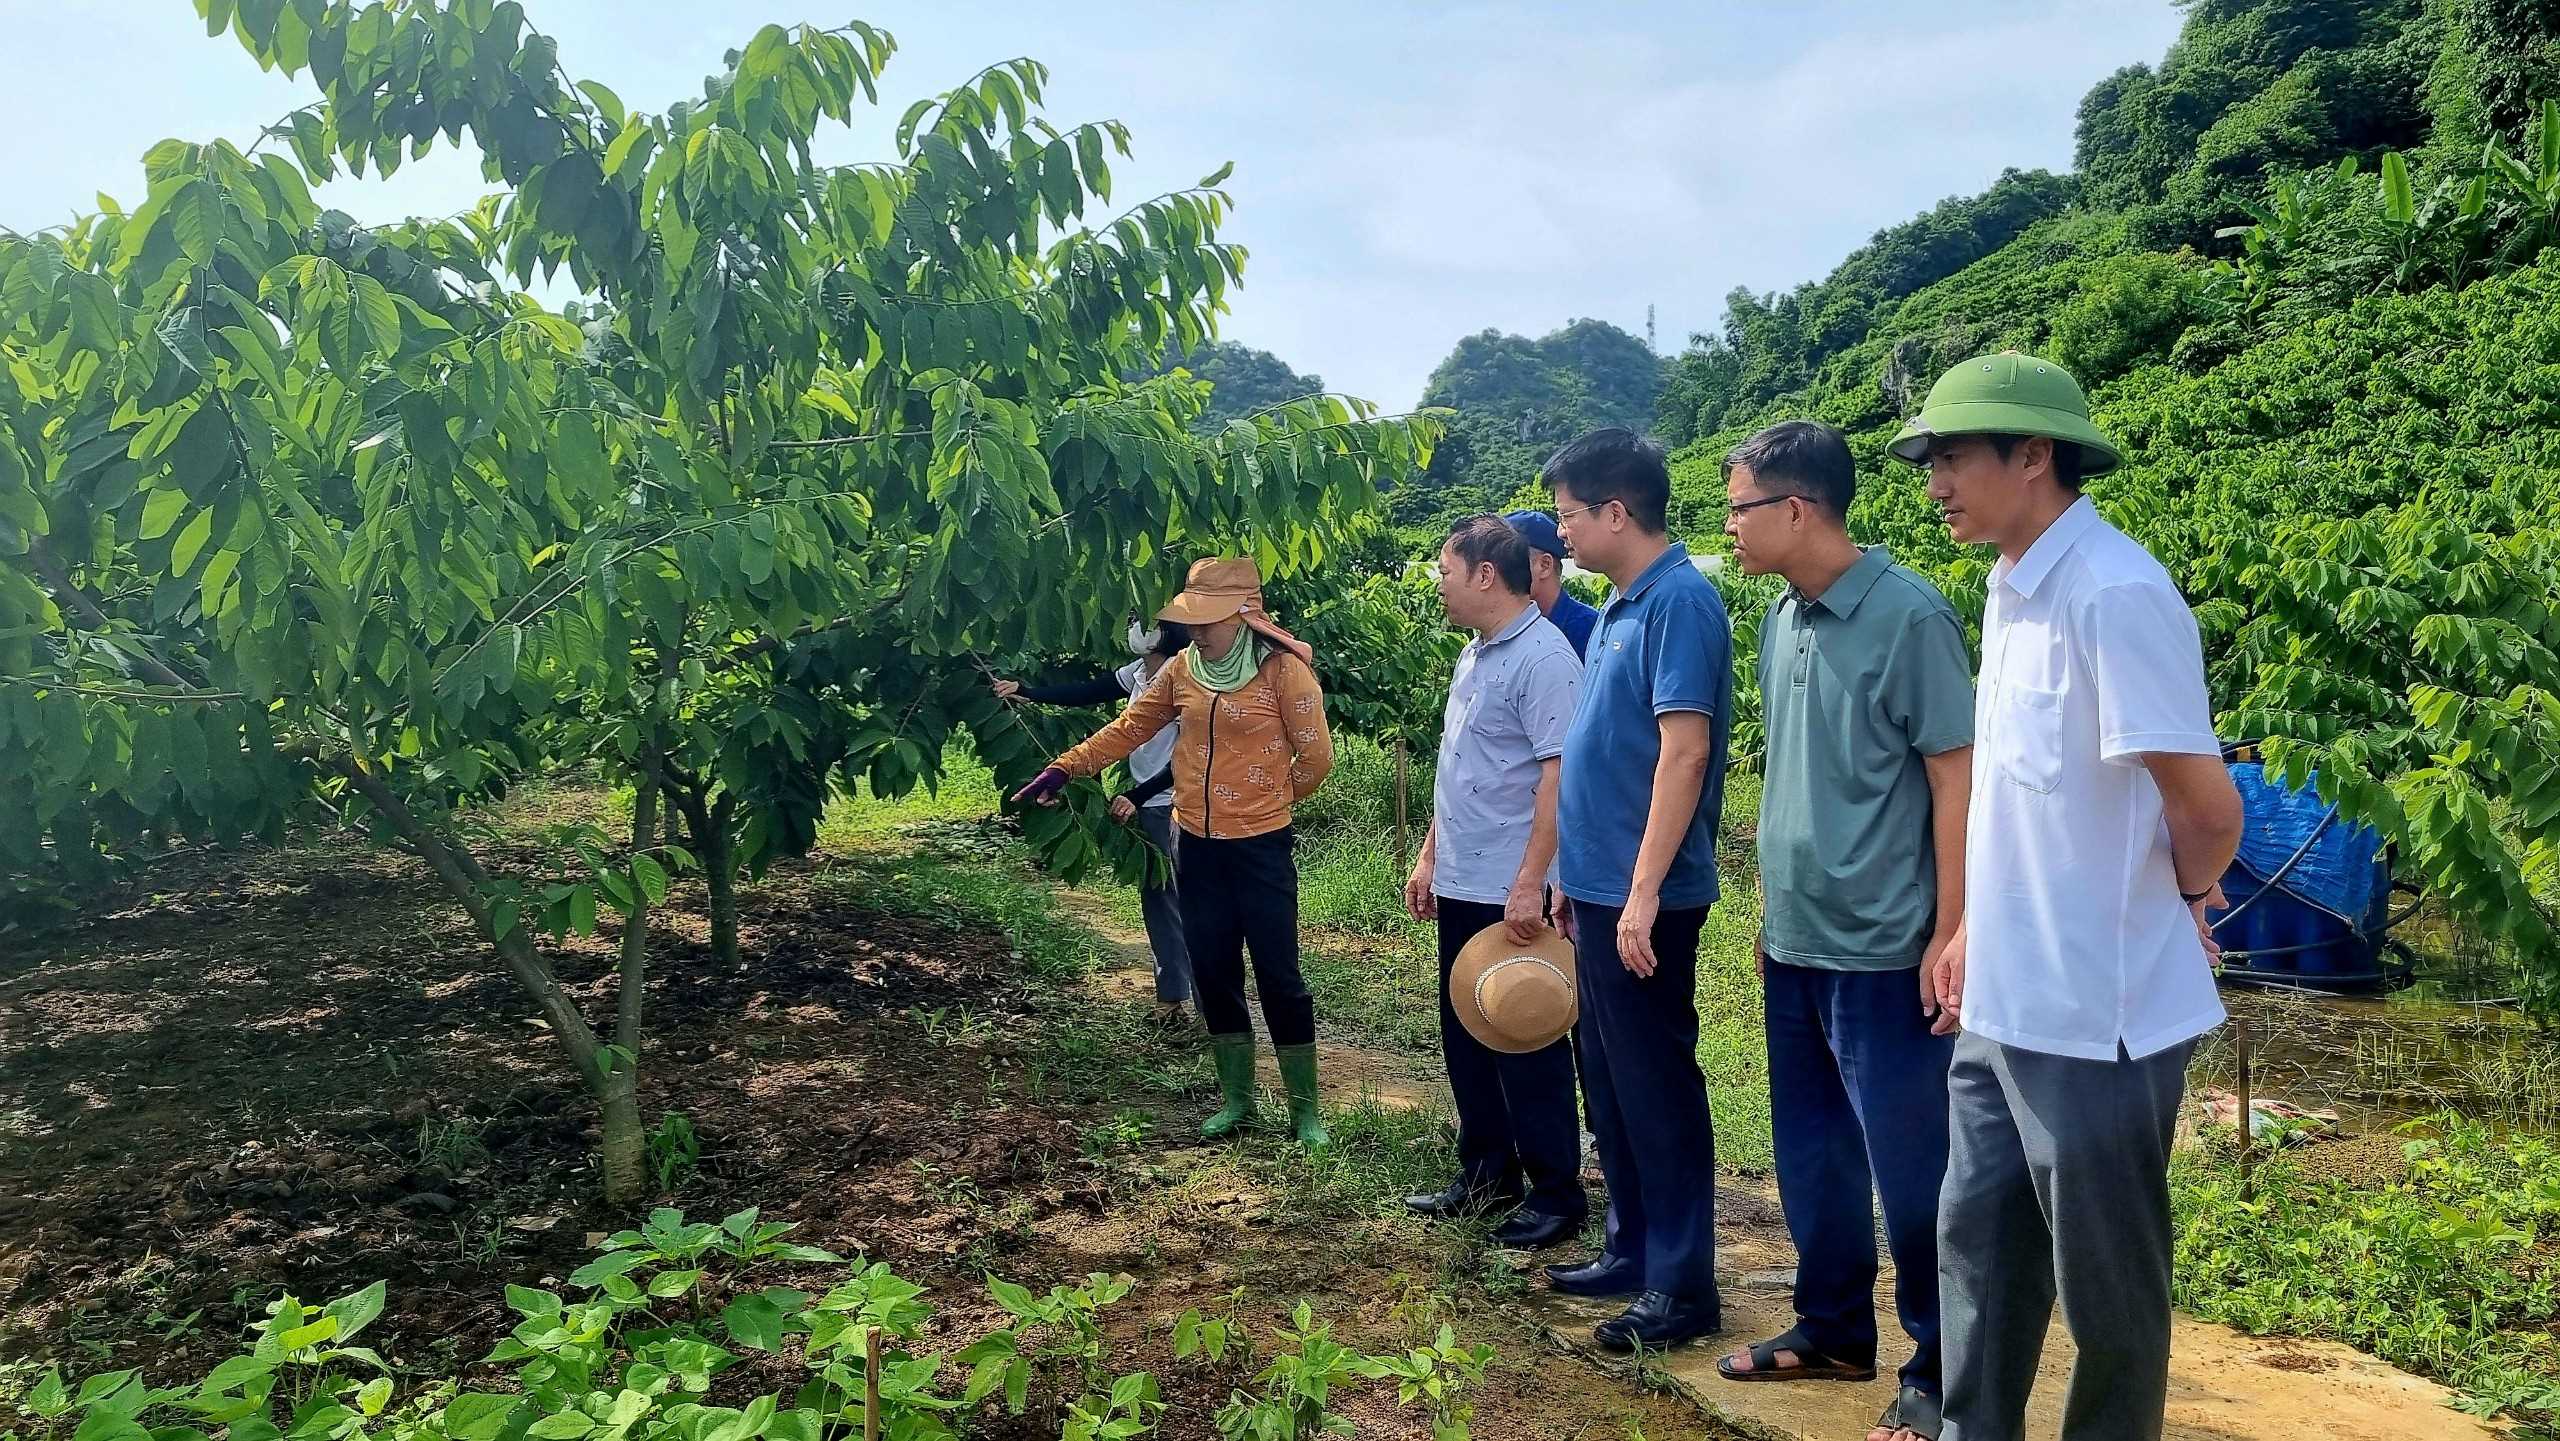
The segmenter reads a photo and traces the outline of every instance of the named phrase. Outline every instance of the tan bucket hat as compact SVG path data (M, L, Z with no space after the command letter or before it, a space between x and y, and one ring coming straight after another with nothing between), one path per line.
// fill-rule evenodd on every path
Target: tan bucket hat
M1312 648L1278 625L1265 608L1258 567L1251 557L1197 559L1189 568L1184 589L1159 609L1157 619L1196 627L1240 618L1249 628L1312 665Z
M1545 925L1527 944L1512 941L1504 923L1497 922L1473 936L1453 960L1449 989L1453 1009L1468 1032L1489 1049L1510 1054L1534 1053L1569 1033L1579 1013L1573 944Z

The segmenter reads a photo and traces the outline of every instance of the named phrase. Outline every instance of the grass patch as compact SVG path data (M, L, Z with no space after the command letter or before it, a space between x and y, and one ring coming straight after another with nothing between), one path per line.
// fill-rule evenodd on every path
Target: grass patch
M2174 1295L2181 1309L2258 1334L2289 1333L2338 1340L2464 1391L2463 1408L2485 1416L2507 1411L2547 1434L2560 1413L2560 1265L2550 1236L2560 1218L2560 1155L2545 1138L2497 1134L2475 1120L2444 1113L2410 1125L2406 1177L2363 1186L2304 1174L2325 1148L2308 1146L2259 1162L2248 1186L2228 1146L2190 1148L2177 1156L2172 1177L2178 1224Z

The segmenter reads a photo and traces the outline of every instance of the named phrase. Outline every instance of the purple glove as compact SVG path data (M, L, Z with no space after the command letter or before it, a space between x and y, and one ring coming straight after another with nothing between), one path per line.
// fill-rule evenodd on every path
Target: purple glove
M1064 789L1070 779L1068 773L1058 766L1052 765L1045 768L1032 780L1014 794L1012 798L1015 802L1029 802L1044 806L1054 805L1057 794Z

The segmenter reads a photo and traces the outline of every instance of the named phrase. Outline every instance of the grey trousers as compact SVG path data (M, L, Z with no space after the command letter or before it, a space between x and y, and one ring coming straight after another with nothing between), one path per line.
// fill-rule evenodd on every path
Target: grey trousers
M1950 1153L1938 1213L1945 1384L1945 1441L2022 1441L2027 1405L2057 1294L2078 1354L2067 1392L2061 1430L2062 1441L2156 1441L2162 1433L2169 1361L2172 1230L2166 1169L2193 1040L2137 1060L2091 1061L2022 1050L1965 1033L1958 1038L1949 1077Z
M1191 966L1186 945L1178 893L1172 873L1169 869L1162 883L1143 883L1140 892L1142 912L1151 950L1157 999L1162 1002L1188 1001L1193 990ZM1138 818L1144 833L1170 864L1175 859L1179 836L1170 805L1141 807Z

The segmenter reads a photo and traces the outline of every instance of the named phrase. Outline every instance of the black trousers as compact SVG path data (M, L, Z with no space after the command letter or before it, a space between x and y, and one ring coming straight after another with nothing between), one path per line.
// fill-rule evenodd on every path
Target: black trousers
M1244 954L1250 950L1255 982L1272 1042L1277 1045L1307 1044L1315 1039L1313 1003L1300 969L1297 917L1298 888L1292 828L1247 838L1209 839L1183 833L1177 848L1178 884L1185 937L1202 1019L1211 1035L1238 1034L1250 1031L1244 976Z
M1609 1193L1605 1249L1613 1256L1643 1262L1645 1288L1688 1300L1714 1300L1714 1146L1705 1080L1696 1058L1700 1029L1695 1000L1696 959L1707 907L1660 911L1650 932L1658 967L1652 978L1637 978L1619 959L1616 937L1621 907L1577 900L1574 904L1580 1013L1577 1029L1591 1127Z
M1518 1055L1492 1050L1477 1040L1458 1019L1449 990L1454 958L1476 934L1504 918L1500 905L1441 897L1437 899L1441 1029L1445 1062L1457 1113L1461 1182L1470 1190L1489 1195L1522 1197L1530 1211L1579 1219L1588 1212L1580 1177L1580 1145L1572 1048L1563 1038L1538 1051Z

